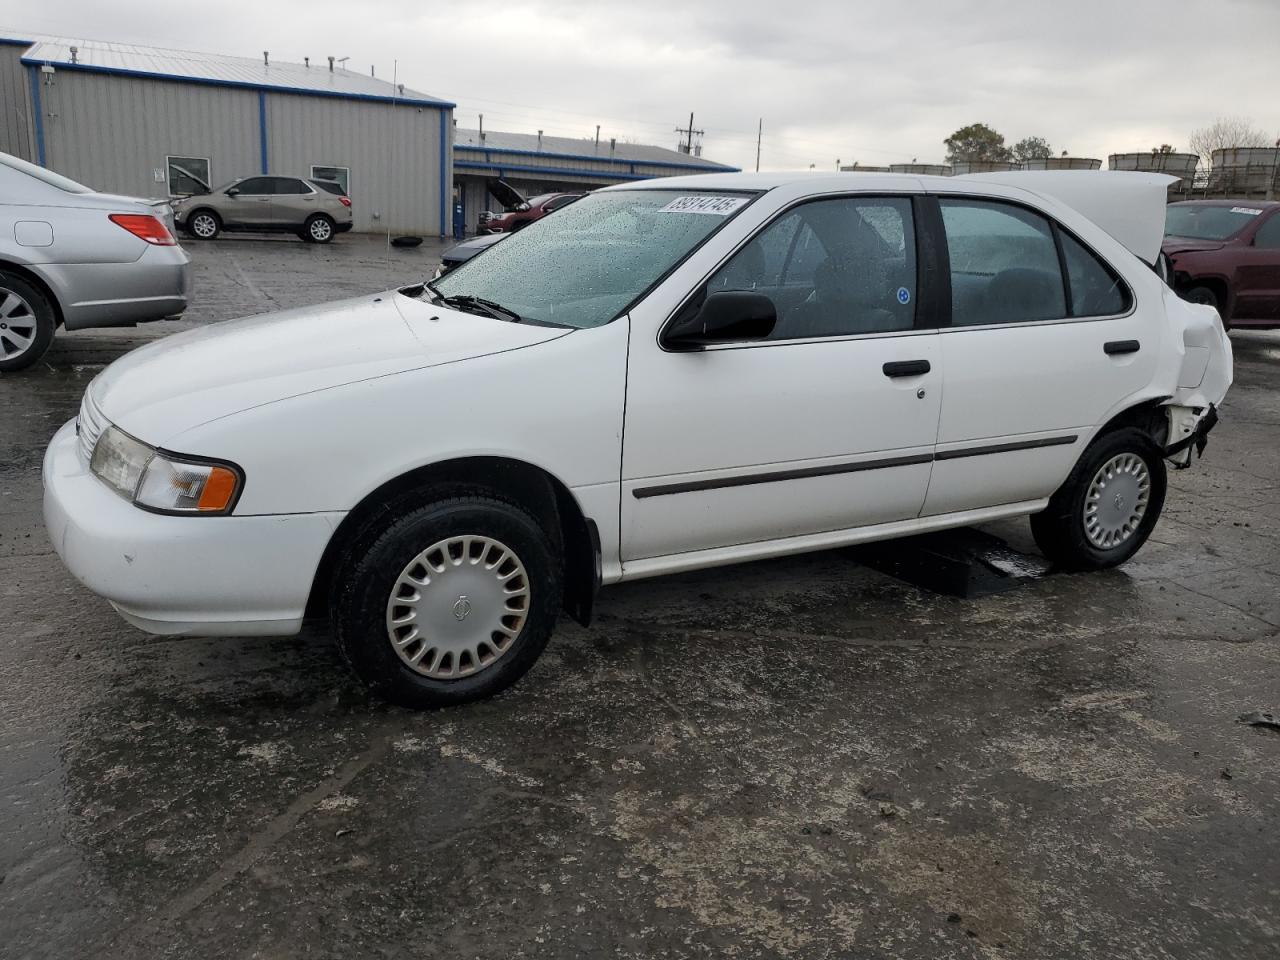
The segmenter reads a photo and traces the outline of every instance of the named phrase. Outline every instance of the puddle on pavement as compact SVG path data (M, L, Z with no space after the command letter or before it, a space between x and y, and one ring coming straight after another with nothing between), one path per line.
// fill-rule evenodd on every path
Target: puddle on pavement
M931 592L968 599L974 599L1003 592L1049 575L1050 565L1042 557L1017 551L1001 538L973 528L961 528L871 544L854 549L853 554L859 562L882 573Z

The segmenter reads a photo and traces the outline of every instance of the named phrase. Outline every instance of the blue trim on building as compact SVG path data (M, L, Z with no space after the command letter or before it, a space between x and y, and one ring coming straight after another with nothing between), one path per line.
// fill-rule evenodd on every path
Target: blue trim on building
M0 45L23 46L33 46L35 41L14 38L0 37Z
M439 228L441 238L446 237L446 208L452 205L447 202L448 159L448 127L446 111L441 110L440 115L440 154L439 158L440 176L439 192L440 212Z
M62 61L23 57L20 61L25 65L40 65L48 63L60 69L138 78L190 83L202 85L261 91L269 93L281 93L394 104L405 104L444 110L454 108L457 104L441 100L430 100L322 90L317 89L189 76L176 74L79 64Z
M705 173L718 173L741 172L741 168L717 164L698 164L682 162L613 157L579 154L567 154L543 151L535 151L497 147L484 147L472 144L455 144L455 151L464 150L483 153L486 160L491 160L493 154L504 154L514 156L526 156L550 158L560 160L599 162L631 167L633 174L635 165L687 170Z
M495 170L497 176L501 177L507 171L538 173L553 177L558 176L597 178L615 181L620 180L645 180L654 178L644 175L634 175L610 171L593 171L511 164L464 161L455 159L453 165L455 169L470 169Z
M40 166L46 166L46 157L44 133L44 116L42 107L40 90L41 82L39 67L31 66L29 70L32 93L34 123L37 152L37 159Z
M268 141L266 91L259 91L258 95L260 150L260 159L261 173L265 175L269 172Z

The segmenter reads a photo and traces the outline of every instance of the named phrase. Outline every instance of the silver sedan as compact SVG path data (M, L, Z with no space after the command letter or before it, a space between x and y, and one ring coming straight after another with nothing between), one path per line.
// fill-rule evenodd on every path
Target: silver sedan
M133 324L178 316L187 308L189 258L174 238L168 206L134 198L99 193L56 173L0 152L0 372L19 370L37 361L51 343L57 325L70 330Z

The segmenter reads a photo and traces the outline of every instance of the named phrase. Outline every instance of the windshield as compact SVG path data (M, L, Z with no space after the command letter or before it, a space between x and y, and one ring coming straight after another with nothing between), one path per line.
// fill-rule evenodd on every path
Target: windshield
M633 301L751 201L751 195L670 189L605 191L589 195L531 224L434 283L432 289L447 297L475 297L490 301L533 321L582 328L604 325L623 313Z
M42 167L9 155L0 155L0 162L58 189L68 193L83 194L94 192L91 188Z
M1225 240L1249 225L1263 211L1259 208L1247 206L1173 205L1167 207L1165 235L1206 240Z

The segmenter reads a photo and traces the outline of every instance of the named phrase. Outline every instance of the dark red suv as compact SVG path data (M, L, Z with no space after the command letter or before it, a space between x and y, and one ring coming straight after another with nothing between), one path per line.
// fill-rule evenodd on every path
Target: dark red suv
M498 180L486 184L490 193L508 208L506 212L481 223L477 232L492 234L517 231L529 223L539 219L581 197L582 193L548 193L526 200L506 182Z
M1223 318L1224 325L1255 328L1280 327L1280 201L1258 201L1204 200L1171 203L1167 210L1163 251L1171 262L1174 289L1185 299L1214 306Z

